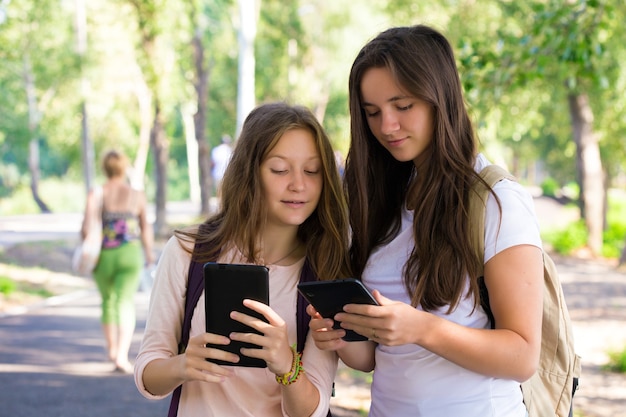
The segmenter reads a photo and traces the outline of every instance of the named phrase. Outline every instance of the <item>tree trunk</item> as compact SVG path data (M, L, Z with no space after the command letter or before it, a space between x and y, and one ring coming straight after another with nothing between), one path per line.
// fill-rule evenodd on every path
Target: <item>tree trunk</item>
M192 41L194 54L194 64L196 71L196 78L194 84L197 97L197 110L193 117L195 134L197 145L197 153L199 172L200 194L200 199L201 203L200 214L204 216L208 215L210 211L210 198L212 194L213 186L213 180L211 172L210 149L206 137L207 102L208 98L208 87L209 67L205 61L205 50L200 32L197 30Z
M196 133L194 125L194 118L190 110L186 107L192 107L191 103L189 106L182 106L181 111L181 116L183 124L186 148L188 180L189 184L189 197L191 202L195 204L200 203L201 197L201 192L199 172L198 149L198 143L196 139Z
M260 0L239 0L240 25L238 39L239 48L238 63L238 86L237 109L237 124L236 137L238 137L245 119L249 113L255 106L255 67L254 42L256 35Z
M133 169L130 181L133 186L138 189L145 189L144 179L151 138L151 132L153 123L152 102L152 94L149 88L144 81L137 84L135 93L138 101L140 119L139 138L139 142L133 166Z
M154 227L155 235L162 237L166 237L168 233L166 218L166 202L167 180L167 163L169 158L168 145L164 129L163 117L160 106L159 100L155 98L155 105L154 122L150 136L150 140L153 151L155 162L156 194L155 205L155 218Z
M40 175L39 166L39 146L37 138L32 138L29 144L29 166L31 177L30 186L34 201L37 205L42 213L50 213L51 211L44 201L41 198L38 191L39 179Z
M569 106L573 129L573 134L577 149L577 166L578 164L582 206L581 215L585 220L588 233L588 239L587 244L593 255L597 256L601 254L603 239L604 211L605 192L604 187L604 177L597 136L593 131L593 113L586 94L578 94L570 93L568 97Z
M76 48L76 53L80 59L81 71L81 134L82 154L83 170L86 192L88 193L93 186L95 181L95 156L94 147L89 135L88 116L86 97L88 88L88 81L82 68L85 55L87 51L87 25L85 0L75 0L75 9L76 13L75 18Z
M31 138L29 145L28 164L31 178L30 185L32 195L35 202L42 213L49 213L50 209L40 197L38 187L39 183L40 171L39 144L37 137L36 138L40 119L37 104L37 99L35 91L35 82L31 64L28 54L24 54L24 82L28 108L29 124L29 130Z
M619 266L626 266L626 240L625 238L624 246L619 261Z

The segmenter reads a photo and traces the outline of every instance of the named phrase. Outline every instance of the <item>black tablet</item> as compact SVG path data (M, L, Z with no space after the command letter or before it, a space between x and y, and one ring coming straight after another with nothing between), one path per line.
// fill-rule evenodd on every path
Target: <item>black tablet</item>
M343 311L343 306L350 304L364 304L379 305L374 298L364 285L360 281L353 278L343 279L342 280L305 282L298 284L298 289L307 301L319 312L322 317L334 319L334 315ZM351 330L346 330L346 335L342 338L347 341L362 341L369 339ZM335 320L333 328L340 329L340 323Z
M230 318L230 312L237 311L267 321L262 315L244 306L242 301L249 298L269 305L269 271L265 266L253 265L216 263L210 262L204 265L206 332L227 336L232 332L249 333L259 333L252 328ZM260 348L253 344L235 341L231 341L229 345L206 345L234 353L240 356L240 362L234 363L211 359L206 360L222 365L253 367L267 367L266 362L260 359L248 357L240 354L240 348Z

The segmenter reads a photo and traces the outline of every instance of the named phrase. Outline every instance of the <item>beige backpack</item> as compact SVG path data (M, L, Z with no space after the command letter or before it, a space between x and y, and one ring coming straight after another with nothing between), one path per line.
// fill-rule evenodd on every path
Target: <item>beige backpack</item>
M546 417L550 416L565 417L572 415L572 398L577 388L581 370L580 357L575 353L572 326L558 274L553 260L544 251L544 298L541 348L539 365L536 373L528 380L521 384L524 401L530 417ZM484 258L484 239L485 207L489 191L479 182L470 198L470 207L471 231L477 255L482 262ZM504 178L516 181L513 176L497 165L489 165L481 171L480 175L491 188ZM490 317L493 327L494 321L488 303L488 298L484 282L481 282L481 297L483 307Z

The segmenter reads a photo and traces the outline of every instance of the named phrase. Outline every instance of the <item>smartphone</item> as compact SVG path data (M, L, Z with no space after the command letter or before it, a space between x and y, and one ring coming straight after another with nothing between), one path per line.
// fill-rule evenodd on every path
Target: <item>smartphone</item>
M258 265L238 264L230 264L210 262L205 264L203 268L205 289L206 332L227 336L232 332L261 334L252 328L230 318L230 312L237 311L255 317L267 322L264 316L242 305L244 299L252 299L269 305L269 271L267 267ZM207 344L207 347L213 347L240 355L240 361L235 363L212 359L206 360L222 365L265 368L267 366L264 360L253 358L240 354L240 348L261 348L257 345L232 340L229 345L219 345Z
M362 304L379 305L367 288L359 280L352 278L346 279L327 281L317 281L305 282L298 284L298 290L303 296L320 314L323 318L330 318L334 320L334 329L341 329L339 322L334 319L335 314L343 311L343 306L350 304ZM342 338L347 341L364 341L369 339L351 330L345 329L347 334Z

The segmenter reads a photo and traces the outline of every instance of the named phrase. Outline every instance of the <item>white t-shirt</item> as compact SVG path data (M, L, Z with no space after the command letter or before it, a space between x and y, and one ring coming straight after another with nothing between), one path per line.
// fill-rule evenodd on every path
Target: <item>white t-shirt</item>
M135 383L142 395L150 399L161 399L165 397L152 395L145 388L142 377L146 365L154 359L174 357L178 351L178 338L181 333L190 256L183 248L177 238L173 237L167 242L157 267L142 344L135 365ZM270 417L283 416L281 388L275 379L275 375L266 368L230 367L235 375L220 383L188 382L183 385L178 412L178 417L209 417L213 416ZM297 340L296 312L297 308L297 285L304 262L304 258L292 265L286 266L269 265L270 307L287 322L290 344L295 344ZM337 357L335 352L318 350L309 332L305 344L302 359L307 376L320 392L320 402L312 416L325 417L329 408L332 383L337 367ZM191 322L190 339L206 331L204 291L195 308ZM220 256L219 262L245 263L230 250Z
M489 377L465 369L417 345L412 344L392 347L379 345L375 352L376 365L371 388L372 392L371 417L409 417L525 417L526 413L519 382ZM502 205L502 221L498 232L499 214L497 204L493 196L489 197L486 210L485 241L485 263L497 253L515 245L528 244L541 247L541 240L532 198L522 186L515 182L504 180L493 187ZM362 277L364 284L370 289L378 289L385 297L410 304L410 298L402 281L402 270L414 245L412 221L413 213L404 209L401 230L392 242L374 251L370 257ZM447 305L432 313L471 328L489 328L488 319L482 308L473 310L473 298L463 298L451 314L446 314ZM477 172L489 164L484 157L479 156L476 168Z

